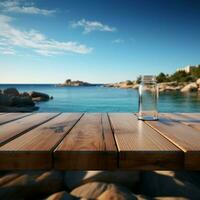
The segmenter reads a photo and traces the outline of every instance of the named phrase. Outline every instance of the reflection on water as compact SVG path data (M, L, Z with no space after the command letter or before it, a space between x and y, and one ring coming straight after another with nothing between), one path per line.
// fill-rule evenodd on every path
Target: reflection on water
M138 108L138 94L137 90L129 89L103 88L105 87L67 87L57 88L52 85L0 85L0 89L11 87L16 87L20 91L38 91L46 93L55 98L47 102L43 102L39 104L40 109L39 112L137 112ZM177 92L168 92L164 93L161 93L159 97L158 110L161 112L200 112L200 93L194 93L184 94Z
M200 112L200 93L193 92L191 93L170 92L164 92L166 93L161 93L159 99L159 108L161 111L168 112Z

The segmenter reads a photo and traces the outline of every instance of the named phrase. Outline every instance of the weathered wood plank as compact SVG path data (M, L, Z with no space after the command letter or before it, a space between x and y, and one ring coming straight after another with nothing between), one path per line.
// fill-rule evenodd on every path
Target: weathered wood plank
M77 113L72 114L68 113L64 113L56 117L34 129L19 137L0 147L0 170L11 169L48 169L52 168L53 156L52 152L71 128L75 125L82 115L83 114Z
M109 113L109 116L114 133L119 153L119 169L133 169L144 170L167 169L179 169L183 168L183 152L173 144L166 139L144 123L143 121L137 120L136 116L130 113Z
M113 135L108 118L107 114L98 114L92 113L90 114L86 113L71 131L65 137L59 145L54 152L55 164L55 168L58 169L84 170L115 169L117 168L117 151Z
M0 125L13 121L27 116L32 114L30 113L6 113L8 114L0 115Z
M35 113L37 114L30 115L24 118L19 119L15 121L13 121L7 124L2 124L4 125L0 126L0 146L19 136L41 124L58 115L58 113Z
M195 119L199 120L200 118L200 113L180 113L183 115L188 116Z
M150 121L146 122L147 124L157 131L162 135L181 149L186 153L184 155L185 159L185 167L186 169L195 170L199 170L200 168L200 132L197 130L181 123L177 122L174 120L160 117L158 121Z
M164 117L166 117L176 121L182 123L198 130L200 130L200 117L198 118L194 117L196 116L191 114L170 113L166 113L161 115Z

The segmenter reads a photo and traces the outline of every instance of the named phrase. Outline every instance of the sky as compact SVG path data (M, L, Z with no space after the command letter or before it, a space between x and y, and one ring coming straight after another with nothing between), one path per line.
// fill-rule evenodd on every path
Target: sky
M134 80L140 75L155 75L161 72L172 74L177 68L192 64L192 65L200 64L200 0L194 0L94 0L0 0L0 83L62 83L67 79L87 81L93 83L109 83L127 80Z

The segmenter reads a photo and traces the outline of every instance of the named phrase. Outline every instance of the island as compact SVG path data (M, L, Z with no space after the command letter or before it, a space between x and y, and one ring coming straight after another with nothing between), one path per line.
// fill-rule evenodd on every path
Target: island
M74 80L68 79L63 83L54 85L57 87L61 87L76 86L74 87L83 86L98 86L102 84L94 84L78 80L72 81Z

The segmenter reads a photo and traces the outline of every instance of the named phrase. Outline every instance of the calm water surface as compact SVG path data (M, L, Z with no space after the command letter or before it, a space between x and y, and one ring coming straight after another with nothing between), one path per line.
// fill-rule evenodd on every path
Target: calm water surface
M40 106L39 112L136 112L138 108L138 95L137 90L129 89L122 89L99 87L56 87L53 85L0 85L0 90L9 87L16 87L20 92L31 91L37 91L46 93L55 98L47 102L43 102L38 104L39 108ZM196 93L183 94L178 92L168 92L160 94L159 103L159 112L200 112L200 94Z

